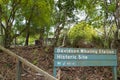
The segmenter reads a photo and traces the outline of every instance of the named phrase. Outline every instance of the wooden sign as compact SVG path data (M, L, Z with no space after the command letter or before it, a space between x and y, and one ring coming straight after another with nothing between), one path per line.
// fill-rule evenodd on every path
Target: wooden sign
M116 56L117 51L114 49L97 49L81 48L55 48L54 51L54 76L56 76L56 68L59 67L66 67L64 66L68 67L67 66L71 67L75 66L73 67L80 66L112 66L114 70L113 73L114 71L114 80L117 80L116 76L117 76L116 70L117 62L117 54Z

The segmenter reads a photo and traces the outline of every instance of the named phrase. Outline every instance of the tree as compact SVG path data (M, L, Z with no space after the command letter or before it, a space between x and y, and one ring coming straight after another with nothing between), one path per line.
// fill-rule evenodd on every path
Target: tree
M1 23L0 21L2 29L4 29L4 46L6 47L10 47L11 43L15 37L19 36L23 33L24 34L26 34L26 44L27 46L29 42L29 38L31 31L34 31L31 29L39 29L39 34L44 34L44 32L40 32L43 28L45 29L50 27L51 12L52 8L51 9L52 5L52 0L50 0L50 4L47 0L47 3L46 0L40 0L42 1L36 0L38 1L31 0L27 1L29 0L8 0L4 1L2 0L2 5L0 5L2 13L0 13L2 18L1 19ZM16 34L16 32L19 32L19 34Z
M115 32L113 44L115 44L115 47L120 47L119 44L120 44L120 40L119 36L120 32L119 33L120 27L120 15L119 17L120 13L120 1L118 0L116 0L116 1L115 14L114 14L116 26L116 31Z
M55 41L54 42L54 46L60 46L58 45L57 45L59 40L61 31L65 28L65 25L69 24L67 23L73 21L74 17L73 19L74 15L74 13L73 15L75 5L74 4L74 0L58 0L58 2L57 0L55 4L54 17L54 22L55 28L54 35Z
M78 44L79 46L78 42L81 41L85 41L82 43L87 42L91 42L93 38L94 37L98 34L96 32L93 28L93 27L84 21L81 22L77 24L71 28L68 34L69 39L70 39L72 44L74 45Z
M12 39L13 33L12 35L13 30L12 32L12 27L14 23L16 15L16 13L19 8L20 0L15 1L15 0L8 1L10 0L3 1L4 0L2 0L2 5L1 4L2 14L1 13L2 20L1 18L2 22L1 20L1 25L4 30L4 45L5 47L9 47L13 38Z
M51 10L52 6L51 7L52 3L47 2L49 1L46 2L46 0L40 0L42 1L36 0L38 1L35 1L31 2L31 5L27 5L31 7L28 7L24 10L29 10L30 14L26 14L25 12L25 18L27 23L26 24L27 29L26 33L27 31L26 36L26 40L25 45L28 45L29 36L30 34L35 32L37 30L38 31L39 29L39 34L38 32L39 36L39 40L43 41L44 35L46 33L45 30L48 31L49 31L51 22L51 14L52 10L51 12L52 8ZM42 44L44 42L41 42L41 46Z
M112 45L114 41L114 38L113 38L112 34L116 34L113 36L117 37L116 36L118 37L118 33L119 35L118 30L119 30L118 27L119 20L118 19L119 17L117 16L118 12L118 6L119 2L118 0L114 1L116 0L84 0L86 1L77 0L76 5L77 3L77 8L78 6L79 10L84 10L86 14L87 15L85 20L91 24L92 25L94 26L92 27L98 28L102 27L104 30L104 34L103 32L104 38L104 47L109 47L109 43ZM116 23L116 30L115 33L112 29L115 25ZM112 39L113 41L111 41Z
M4 43L5 47L9 47L14 38L15 38L21 35L22 36L25 38L26 38L25 45L28 45L29 43L29 37L31 37L33 35L39 35L39 40L43 41L41 42L42 44L45 37L46 39L49 34L49 31L53 25L54 27L54 36L55 40L54 42L54 46L58 46L61 45L59 41L61 35L67 35L68 31L70 27L69 24L75 24L80 22L76 14L77 13L81 12L80 13L84 12L84 21L91 25L95 28L100 28L101 26L104 30L104 34L103 32L104 38L104 42L108 44L110 39L112 39L111 37L113 33L114 33L115 41L120 40L118 39L119 29L119 1L109 0L83 0L85 1L79 0L40 0L42 1L36 0L0 0L0 3L3 5L0 5L0 17L1 31L3 35L4 33ZM112 29L115 25L116 23L116 29L115 34L114 31ZM64 32L65 30L65 34L63 34L60 32ZM103 46L106 47L106 44ZM67 29L67 30L64 29L68 28ZM20 34L15 34L18 33Z

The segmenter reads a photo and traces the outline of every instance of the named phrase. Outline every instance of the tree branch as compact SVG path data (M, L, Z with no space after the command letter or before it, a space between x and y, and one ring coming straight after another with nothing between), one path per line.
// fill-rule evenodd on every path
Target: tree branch
M21 35L27 28L26 26L23 30L21 30L19 34L15 34L12 38L12 40L17 37Z
M11 23L10 27L11 25L12 27L13 21L14 23L15 14L18 8L17 9L18 4L19 6L20 0L17 2L13 1L12 5L12 9L7 23Z
M5 30L6 30L5 26L1 23L2 28Z

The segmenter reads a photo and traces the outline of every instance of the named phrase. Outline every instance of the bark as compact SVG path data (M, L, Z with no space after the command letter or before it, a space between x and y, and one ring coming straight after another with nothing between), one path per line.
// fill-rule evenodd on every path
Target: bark
M5 31L4 40L4 47L9 48L11 44L11 32L10 34L11 30L11 27L9 26L7 26Z
M115 18L117 29L115 33L115 40L118 40L118 36L119 32L118 34L120 27L120 2L118 1L117 0L116 7L116 13Z
M107 25L108 12L108 5L106 0L104 0L105 8L105 10L104 14L105 12L104 19L104 26L103 24L104 32L104 48L107 47L108 47L108 38L106 25Z
M64 19L63 17L62 22L60 18L58 25L56 27L55 34L54 32L55 36L54 34L55 41L54 42L54 46L59 46L57 44L59 40L61 30L63 30L65 25L65 23L67 19L67 11L65 9L64 14Z
M119 39L119 35L120 23L120 1L118 0L116 0L116 10L114 16L115 17L116 29L114 36L114 40L112 41L114 45L113 46L117 48L118 46L116 45L120 45L118 43Z
M44 31L45 33L44 27L40 29L40 33L39 40L39 44L37 45L40 45L42 47L44 44Z
M64 28L64 24L61 28L60 25L58 25L56 31L55 30L55 34L54 38L55 36L54 46L58 46L57 45L59 38L61 30Z
M30 25L33 14L34 6L33 6L31 10L30 16L29 17L27 21L26 19L26 37L25 46L28 46L29 44L30 31Z
M29 33L29 29L27 27L26 37L25 46L28 46L29 44L29 38L30 34Z
M4 42L3 37L4 36L3 33L4 26L2 24L2 8L0 3L0 35L1 41L0 39L0 44L3 45L3 40Z
M18 8L18 6L20 2L20 0L17 2L18 1L13 1L12 6L11 13L10 11L10 16L6 16L8 15L4 16L4 17L6 25L7 26L1 25L3 26L5 35L4 36L4 46L7 48L9 48L11 44L12 40L12 34L11 33L13 24L15 17L16 12ZM4 14L6 14L5 11ZM1 22L1 24L2 24L2 23Z

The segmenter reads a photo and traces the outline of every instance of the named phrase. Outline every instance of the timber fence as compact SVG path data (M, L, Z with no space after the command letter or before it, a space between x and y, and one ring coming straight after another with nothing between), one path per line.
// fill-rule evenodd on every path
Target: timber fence
M26 65L37 72L43 75L44 75L45 79L46 80L58 80L58 79L49 74L43 70L29 62L29 61L25 59L11 51L1 46L0 45L0 50L1 50L6 53L15 58L18 60L17 73L16 80L21 80L21 73L22 69L21 71L22 67L22 63Z

